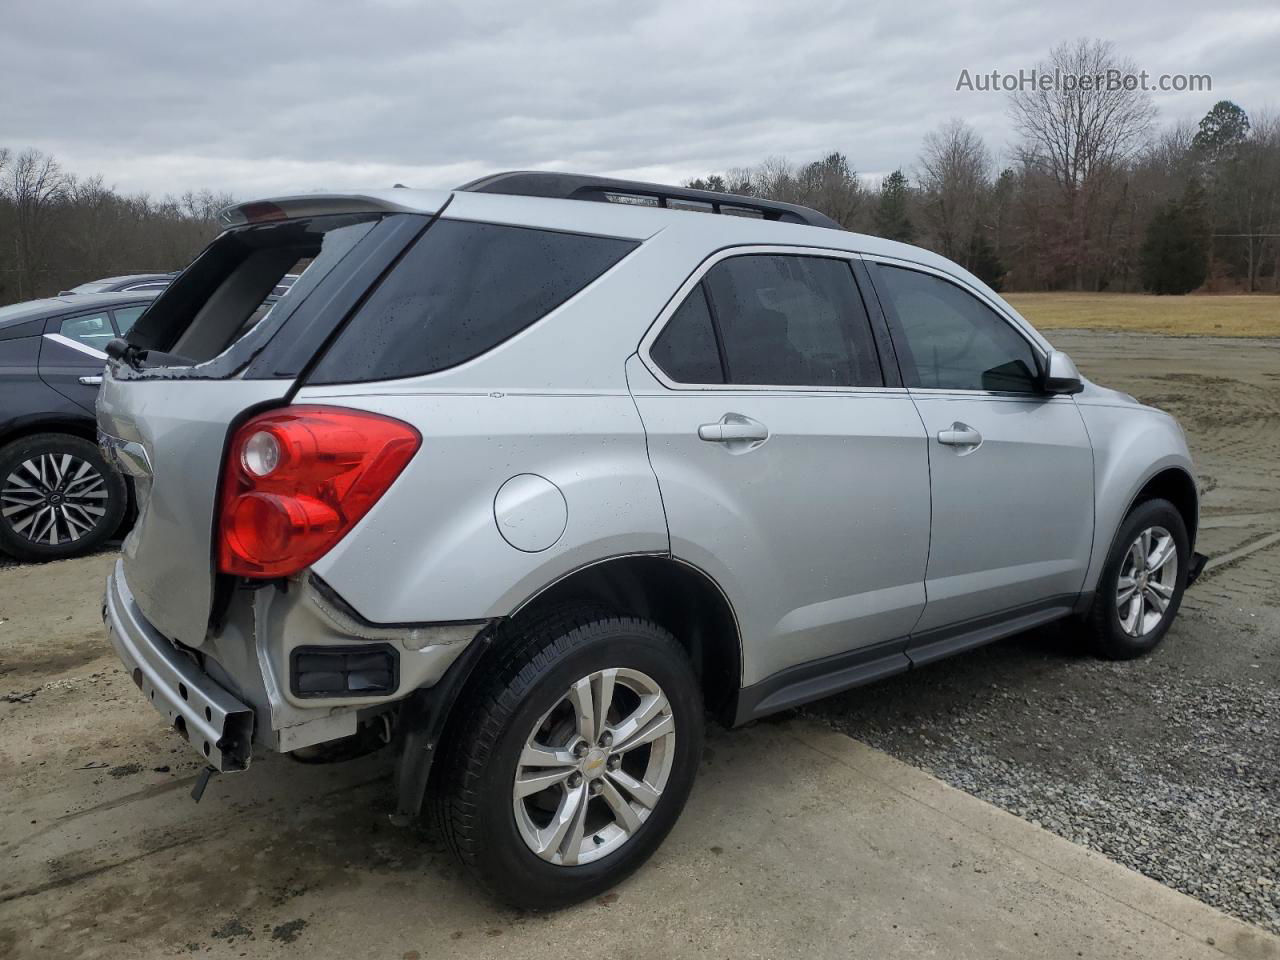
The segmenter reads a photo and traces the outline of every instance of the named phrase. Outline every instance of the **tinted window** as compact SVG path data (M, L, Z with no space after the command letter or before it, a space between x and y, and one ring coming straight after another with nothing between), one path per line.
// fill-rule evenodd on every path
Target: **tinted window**
M425 374L449 368L482 354L515 335L573 296L638 245L631 241L490 224L442 220L430 227L375 291L316 369L310 382L323 383L377 380Z
M699 284L672 316L650 349L650 356L670 379L679 383L698 384L724 383L724 379L714 331L703 288Z
M105 312L64 319L59 330L61 335L84 345L100 351L104 350L106 343L116 336L114 329L111 324L108 314Z
M1032 347L1009 323L976 298L948 280L909 269L880 266L876 282L885 289L897 318L903 374L908 387L1031 393L1039 391L1036 359Z
M848 264L841 260L799 256L751 255L726 259L711 269L705 281L723 345L729 383L804 386L877 386L883 383L867 316Z
M141 305L118 308L113 311L119 334L123 335L131 329L134 323L145 310L147 305Z

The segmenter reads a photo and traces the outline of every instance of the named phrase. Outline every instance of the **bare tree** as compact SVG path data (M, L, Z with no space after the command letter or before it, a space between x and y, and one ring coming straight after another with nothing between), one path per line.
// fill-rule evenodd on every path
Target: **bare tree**
M145 195L122 196L99 177L78 178L62 171L55 159L33 150L18 152L0 148L0 303L53 294L59 290L103 276L183 267L220 230L214 219L218 209L232 202L232 198L205 191L157 201Z
M979 227L981 210L990 181L991 157L981 137L962 120L953 119L925 137L919 162L920 168L918 179L922 193L923 210L927 231L926 243L933 249L968 267L973 243Z
M717 190L808 206L821 211L845 227L852 229L863 219L869 195L849 161L842 153L833 152L816 161L797 166L784 157L772 156L751 168L735 168L724 174L714 174L688 181L685 185L696 188Z
M36 288L44 260L49 232L50 211L65 194L69 181L54 158L35 149L28 149L15 157L4 167L0 188L13 209L15 255L19 299Z
M1036 66L1041 75L1059 75L1068 81L1012 93L1010 107L1013 122L1024 140L1020 153L1023 160L1043 170L1057 188L1069 239L1066 268L1072 273L1074 286L1083 290L1091 235L1105 179L1134 157L1144 144L1156 112L1148 93L1123 82L1108 82L1117 77L1136 76L1137 70L1131 61L1119 58L1108 41L1082 39L1054 47L1047 61Z
M1239 145L1234 155L1224 161L1224 169L1218 179L1217 192L1226 220L1219 239L1242 253L1246 292L1258 290L1261 272L1268 248L1275 249L1280 231L1280 119L1262 116L1254 123L1247 140ZM1280 251L1275 255L1280 268Z

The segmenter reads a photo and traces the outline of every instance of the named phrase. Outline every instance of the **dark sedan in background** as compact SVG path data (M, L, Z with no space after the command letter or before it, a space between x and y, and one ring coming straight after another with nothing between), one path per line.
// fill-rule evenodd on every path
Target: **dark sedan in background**
M0 550L22 560L56 560L93 550L118 531L129 504L125 480L105 462L96 445L95 401L106 357L105 343L127 332L155 295L154 291L125 293L80 293L0 307Z
M129 293L158 293L171 284L178 274L176 271L171 273L151 272L132 274L105 278L80 284L68 290L61 291L58 296L78 295L92 293L124 292Z

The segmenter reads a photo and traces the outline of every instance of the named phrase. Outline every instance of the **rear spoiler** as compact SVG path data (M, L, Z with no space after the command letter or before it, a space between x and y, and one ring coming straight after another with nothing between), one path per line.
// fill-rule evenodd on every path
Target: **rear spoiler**
M440 209L450 195L448 191L412 190L401 188L358 194L314 194L274 198L244 202L224 208L217 213L218 222L225 229L252 224L328 215L378 213L403 213L432 214Z

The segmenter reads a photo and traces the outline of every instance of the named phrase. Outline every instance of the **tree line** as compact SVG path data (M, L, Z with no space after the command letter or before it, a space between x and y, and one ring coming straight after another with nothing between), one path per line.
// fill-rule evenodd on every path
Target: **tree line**
M850 159L841 151L798 165L782 158L688 181L687 185L797 203L816 208L849 229L923 246L958 262L996 288L1008 290L1147 291L1178 294L1202 288L1219 292L1280 292L1280 118L1250 116L1236 103L1220 100L1197 125L1157 129L1150 93L1121 87L1020 90L1009 95L1008 110L1016 140L1006 163L998 164L983 138L963 120L951 120L925 137L914 166L891 172L874 189L858 176ZM1038 71L1077 75L1136 74L1138 69L1101 40L1081 40L1056 47Z
M873 187L858 175L850 158L840 151L804 164L781 158L688 181L688 185L798 203L819 209L849 229L925 246L961 264L999 290L1031 290L1280 292L1280 117L1250 116L1237 104L1222 100L1196 125L1157 129L1151 96L1142 90L1079 87L1018 91L1009 95L1008 112L1016 139L1003 164L973 127L956 118L926 135L914 165L893 171ZM162 199L118 193L99 177L78 178L41 151L0 149L0 304L49 295L82 282L116 274L182 269L218 231L214 215L234 198L205 190ZM1056 47L1037 70L1074 76L1137 73L1107 42L1083 39Z
M0 146L0 305L47 296L81 283L113 275L182 269L217 234L216 212L233 201L230 196L201 191L157 200L146 195L124 195L106 185L100 176L81 178L64 170L55 158L32 148L16 152Z

